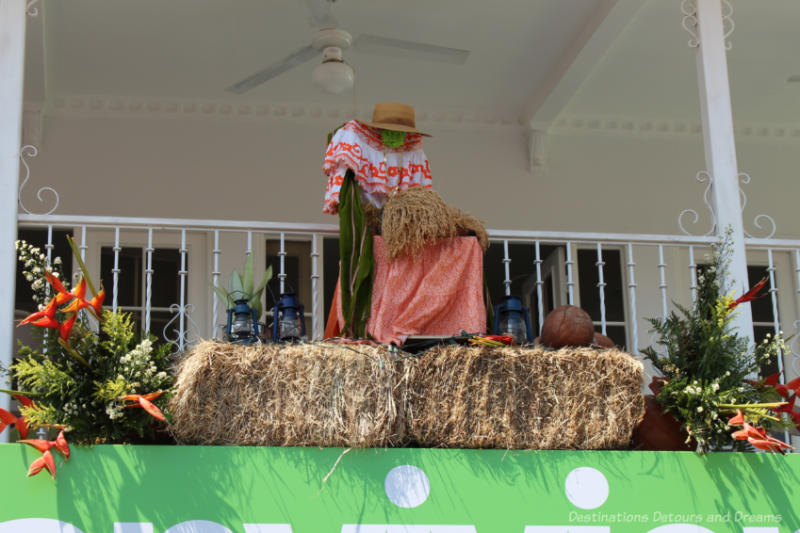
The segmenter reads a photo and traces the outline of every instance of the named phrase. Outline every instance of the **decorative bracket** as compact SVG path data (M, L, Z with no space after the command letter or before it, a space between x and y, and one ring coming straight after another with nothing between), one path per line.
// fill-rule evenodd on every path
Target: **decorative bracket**
M692 48L696 48L700 46L700 41L698 29L697 0L682 0L680 8L682 15L682 26L689 34L691 38L688 42L688 46ZM729 51L733 47L729 39L735 28L735 24L732 17L733 13L733 8L729 0L721 0L723 32L723 38L725 42L725 49Z
M26 12L28 16L37 17L39 14L39 8L35 6L40 0L28 0L26 6Z
M709 212L711 219L711 228L702 236L708 236L712 235L717 227L717 221L715 212L709 199L709 194L713 185L713 179L707 171L699 171L696 176L696 180L701 183L708 182L703 195L703 200ZM759 230L766 230L768 234L760 238L770 239L776 232L776 224L773 218L765 214L757 214L753 220L753 225ZM697 224L699 219L699 215L695 209L685 209L679 214L678 221L679 227L684 234L689 235L694 235L686 229L683 223L683 217L688 214L694 215L691 224ZM747 204L747 196L741 186L739 187L742 215L744 215L744 210ZM745 185L750 183L751 177L745 173L739 173L736 180ZM753 234L749 232L743 226L743 232L746 237L751 238L756 238ZM766 225L761 224L766 221Z
M533 129L528 130L528 164L530 173L535 173L537 169L546 170L548 152L549 138L548 134L545 130Z
M56 190L49 186L41 187L37 192L36 198L43 204L45 201L42 196L45 192L52 194L54 198L54 206L47 211L42 213L34 213L27 208L23 203L22 194L23 189L30 178L30 168L25 158L26 156L35 158L38 154L38 148L32 145L26 145L21 148L20 155L21 162L24 168L24 177L20 183L18 201L21 210L30 215L48 215L53 213L56 209L60 201L60 197Z

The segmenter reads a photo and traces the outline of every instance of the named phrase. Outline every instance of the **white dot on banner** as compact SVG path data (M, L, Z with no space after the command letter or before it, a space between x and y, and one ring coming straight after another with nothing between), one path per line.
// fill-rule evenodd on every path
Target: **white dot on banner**
M424 471L417 467L412 465L401 465L390 470L385 479L385 491L387 496L391 502L400 507L407 508L413 508L418 506L425 502L429 496L430 492L430 485L429 480Z
M580 467L571 471L566 478L565 485L565 493L570 502L577 507L584 509L594 509L604 504L608 497L609 493L609 488L607 480L603 474L596 469L589 467Z

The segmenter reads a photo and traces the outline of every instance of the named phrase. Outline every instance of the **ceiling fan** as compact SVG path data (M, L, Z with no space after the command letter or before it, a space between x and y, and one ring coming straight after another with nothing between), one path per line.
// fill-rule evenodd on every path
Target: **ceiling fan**
M470 51L429 44L360 33L354 41L349 32L340 28L331 11L331 6L337 0L298 0L304 6L310 25L318 29L311 43L249 76L231 86L227 90L238 94L242 94L267 81L322 54L323 58L322 63L316 67L312 75L312 80L324 90L333 93L339 93L351 88L354 82L353 68L343 61L343 51L352 45L360 51L409 58L457 64L464 64Z

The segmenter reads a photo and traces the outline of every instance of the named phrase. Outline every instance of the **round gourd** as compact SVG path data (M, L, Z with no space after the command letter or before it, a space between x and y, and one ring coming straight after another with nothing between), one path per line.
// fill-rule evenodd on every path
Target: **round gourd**
M607 348L613 348L616 346L613 340L606 336L600 333L596 332L594 334L593 344L600 347Z
M542 326L541 339L542 344L554 348L559 348L565 346L590 346L594 339L594 326L590 316L585 311L578 307L570 305L562 305L553 310L546 318Z

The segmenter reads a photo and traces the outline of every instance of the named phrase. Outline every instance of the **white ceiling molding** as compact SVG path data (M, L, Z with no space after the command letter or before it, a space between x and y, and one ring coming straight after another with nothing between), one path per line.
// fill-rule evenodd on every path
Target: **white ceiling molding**
M561 116L549 129L549 133L570 134L607 134L662 137L702 137L702 126L699 120L683 120L665 117L644 119L635 117L601 116ZM800 140L800 123L790 124L772 124L738 123L734 127L737 140L783 140L796 142Z
M633 18L636 12L644 4L639 0L605 0L587 20L565 52L561 56L546 81L533 92L523 112L524 119L535 130L546 130L557 118L608 50L616 38Z
M371 120L373 107L361 106L354 110L353 105L326 105L300 102L275 102L247 103L227 101L211 101L168 99L146 99L138 97L91 95L56 96L47 107L47 113L58 116L141 116L157 118L206 117L239 120L269 119L320 120L328 121L335 119L343 122L353 118ZM493 128L512 128L523 131L523 120L510 114L504 115L489 110L465 108L416 108L416 123L449 128Z

